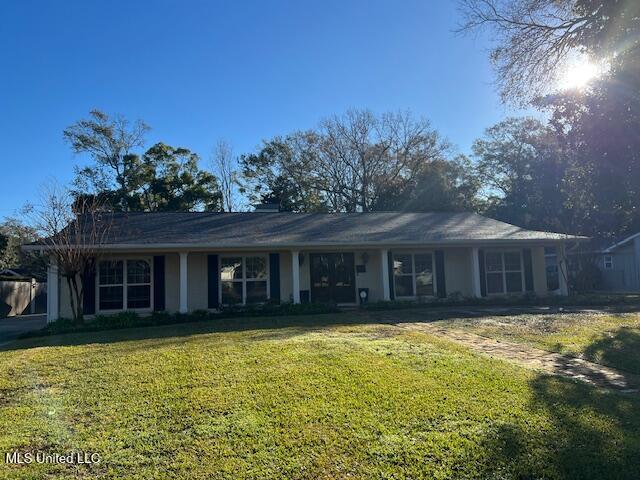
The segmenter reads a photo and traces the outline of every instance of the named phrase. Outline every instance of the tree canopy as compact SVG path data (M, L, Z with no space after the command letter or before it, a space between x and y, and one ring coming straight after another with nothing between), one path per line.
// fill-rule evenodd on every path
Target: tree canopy
M88 154L93 161L92 165L81 168L77 166L74 189L77 196L95 195L118 211L220 210L221 206L221 195L216 176L199 168L199 156L186 148L170 146L161 142L154 145L142 154L138 151L145 145L145 135L150 129L143 121L132 123L121 116L111 117L98 110L92 110L87 119L80 120L64 130L64 137L70 144L74 152Z
M488 29L495 41L491 56L496 68L497 85L505 101L531 105L549 111L550 117L544 137L554 141L544 143L555 146L548 153L550 160L542 169L545 178L534 178L528 189L520 171L494 171L492 175L507 181L510 189L498 203L491 202L496 209L512 204L514 209L507 217L520 222L517 210L537 217L543 225L543 212L536 212L530 201L512 200L519 196L530 198L533 193L545 198L550 195L559 207L551 217L580 233L604 237L628 234L640 230L640 134L640 3L636 0L459 0L466 18L462 30ZM598 75L581 88L560 88L558 81L575 60L580 59L602 66ZM478 141L475 146L485 172L512 162L508 160L490 164L491 153ZM537 157L537 148L529 145L526 151ZM511 159L521 158L520 151L511 153ZM514 143L503 141L502 146Z
M265 142L259 153L243 156L241 160L245 192L254 200L269 202L277 201L286 209L294 211L307 211L362 212L385 209L455 209L468 207L475 193L475 184L471 179L471 165L461 158L450 159L450 146L426 120L414 118L410 113L387 113L377 116L367 110L350 110L343 114L324 119L315 129L294 132L284 137L277 137ZM434 195L439 190L442 196Z
M604 64L610 64L612 69L638 69L638 49L640 45L640 3L635 0L458 0L464 18L460 31L487 30L495 42L490 55L496 70L496 81L502 96L503 100L523 104L550 93L557 88L559 78L577 57L586 56Z

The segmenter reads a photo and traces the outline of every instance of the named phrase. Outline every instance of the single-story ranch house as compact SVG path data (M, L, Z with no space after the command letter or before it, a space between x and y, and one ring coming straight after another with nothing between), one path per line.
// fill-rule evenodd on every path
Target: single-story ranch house
M84 276L84 312L89 315L131 310L140 312L214 310L221 306L267 302L330 302L346 306L385 300L425 300L450 296L473 297L533 293L537 295L567 294L565 252L565 243L585 238L556 233L532 231L471 213L399 213L395 212L306 214L256 211L248 213L177 212L173 213L113 213L109 241L101 246L95 274ZM50 265L48 276L49 293L48 320L71 316L66 282L61 282L55 265Z

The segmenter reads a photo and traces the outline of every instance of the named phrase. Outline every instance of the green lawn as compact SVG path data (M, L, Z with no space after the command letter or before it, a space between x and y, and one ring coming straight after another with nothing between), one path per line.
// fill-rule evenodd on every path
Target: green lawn
M566 314L532 315L518 315L446 320L440 323L459 329L465 329L484 336L531 345L549 351L562 353L587 359L605 365L640 374L640 314L636 313L617 314L613 315L593 313L572 313Z
M546 376L500 361L474 355L463 348L427 335L391 325L302 326L215 333L210 323L60 336L20 341L0 351L0 450L64 452L75 449L102 454L102 463L93 466L7 465L0 461L0 478L253 478L257 479L382 478L600 479L636 478L640 468L640 398L604 391L556 377Z

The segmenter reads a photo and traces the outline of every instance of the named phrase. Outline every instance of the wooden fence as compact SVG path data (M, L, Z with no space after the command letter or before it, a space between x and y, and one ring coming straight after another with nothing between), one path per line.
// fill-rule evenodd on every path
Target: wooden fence
M46 282L37 282L34 280L12 281L0 281L0 318L7 317L30 314L41 314L46 313L47 303L47 286Z

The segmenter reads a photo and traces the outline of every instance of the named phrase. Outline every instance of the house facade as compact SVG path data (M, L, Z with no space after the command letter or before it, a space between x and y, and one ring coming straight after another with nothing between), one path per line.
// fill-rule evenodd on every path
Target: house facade
M606 291L621 292L640 292L640 232L626 238L604 249L596 258L596 264L602 273L602 289Z
M228 305L244 305L268 302L330 302L349 307L368 302L395 300L428 301L439 298L534 294L538 296L567 294L565 244L584 239L558 233L531 231L471 213L399 213L395 212L312 214L265 212L239 213L114 213L109 240L100 247L95 270L82 276L85 314L105 314L128 310L144 313L155 311L188 312L196 310L216 310ZM49 266L49 321L72 315L66 283L61 281L55 264Z

